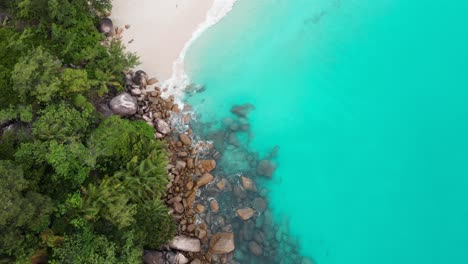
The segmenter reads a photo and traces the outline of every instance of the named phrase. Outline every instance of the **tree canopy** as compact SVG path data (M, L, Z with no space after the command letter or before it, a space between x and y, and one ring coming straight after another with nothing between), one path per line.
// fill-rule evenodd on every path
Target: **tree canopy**
M6 25L0 25L0 238L0 263L24 263L35 257L47 257L50 263L141 263L142 248L156 248L169 240L175 233L175 225L169 210L162 200L168 184L166 147L163 142L154 140L154 129L141 121L133 121L114 116L105 118L96 111L94 105L110 94L120 91L124 83L123 72L137 64L137 56L125 51L125 47L119 41L103 42L105 37L96 30L100 19L111 7L111 0L6 0L0 2L0 8L7 9L12 18Z

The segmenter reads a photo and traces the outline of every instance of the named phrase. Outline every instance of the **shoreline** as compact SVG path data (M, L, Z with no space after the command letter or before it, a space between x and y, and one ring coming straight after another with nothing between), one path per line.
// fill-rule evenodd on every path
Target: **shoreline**
M179 0L175 2L143 0L143 3L139 2L138 6L142 6L146 8L137 8L134 2L122 0L114 0L111 18L118 27L126 29L121 39L122 43L127 47L128 51L136 53L140 58L141 65L138 67L145 69L149 76L154 76L158 78L159 84L163 89L165 97L171 96L181 105L185 87L190 84L189 78L185 72L184 65L185 56L192 43L208 29L219 22L231 11L237 0L204 0L195 2L191 0Z
M250 130L247 115L253 108L249 104L234 106L231 110L235 117L229 125L216 132L224 138L220 148L209 140L217 140L196 128L206 125L195 120L190 105L183 103L184 88L191 84L184 68L184 61L186 54L192 43L208 29L217 23L231 11L237 0L215 0L206 15L205 21L198 24L172 64L172 75L163 81L151 82L149 77L161 77L150 71L144 74L145 81L137 85L131 81L135 79L135 73L131 70L127 75L127 91L138 101L138 112L133 118L145 120L149 125L155 128L155 138L165 141L168 147L169 159L168 172L170 181L167 193L164 199L168 207L172 209L172 215L177 225L177 236L164 248L144 251L144 263L240 263L244 261L253 261L257 263L274 263L277 252L281 244L287 244L291 255L288 260L307 264L313 263L310 259L304 258L296 251L299 247L294 239L287 234L288 227L281 226L274 221L273 214L269 208L268 191L261 186L262 178L270 180L277 166L273 162L277 149L273 149L269 156L260 159L257 152L238 146L236 133ZM225 151L231 151L232 147L249 162L251 168L233 177L229 164L217 164ZM146 70L144 58L152 58L157 48L149 53L135 51L143 63L139 68Z

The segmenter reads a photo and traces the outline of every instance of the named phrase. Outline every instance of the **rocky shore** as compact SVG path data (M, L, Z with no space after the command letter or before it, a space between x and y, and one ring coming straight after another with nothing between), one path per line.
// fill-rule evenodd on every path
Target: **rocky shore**
M172 97L164 98L160 84L156 78L150 78L143 70L125 72L125 91L99 106L104 115L116 114L132 119L142 119L155 128L155 139L166 141L171 161L167 168L170 179L165 201L172 210L173 217L178 224L177 236L166 246L160 249L146 250L144 254L144 263L152 264L161 263L302 263L313 263L309 259L301 257L298 251L298 246L294 239L288 235L288 227L283 223L279 225L275 224L272 213L268 208L268 190L258 187L258 183L269 180L273 176L276 166L273 161L279 149L275 147L267 157L259 158L258 154L249 150L238 137L239 133L251 133L247 114L255 108L249 104L233 106L231 110L233 117L222 120L222 128L209 132L202 132L213 125L194 121L190 106L179 106ZM198 131L211 141L201 140L191 129ZM106 19L104 32L113 26ZM120 37L123 31L115 28L116 36ZM279 259L278 256L287 256L287 259Z

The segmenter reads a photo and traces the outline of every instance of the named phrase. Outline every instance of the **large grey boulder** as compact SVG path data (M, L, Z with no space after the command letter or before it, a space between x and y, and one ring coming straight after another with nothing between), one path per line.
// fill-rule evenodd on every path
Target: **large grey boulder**
M137 105L137 100L129 94L127 93L123 93L115 97L110 101L109 106L113 113L121 116L125 116L134 115L137 111L138 103Z
M169 246L174 249L175 249L188 252L200 252L201 250L201 244L199 239L185 236L176 236L171 242Z
M114 28L112 20L106 17L107 18L102 18L100 22L99 29L100 32L103 33L108 36L113 35Z

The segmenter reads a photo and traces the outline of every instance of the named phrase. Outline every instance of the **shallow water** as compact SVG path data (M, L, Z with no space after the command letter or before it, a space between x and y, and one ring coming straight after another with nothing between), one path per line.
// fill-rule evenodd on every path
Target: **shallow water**
M187 57L187 70L193 81L205 85L205 91L187 98L205 123L219 121L230 115L229 110L233 105L247 103L255 106L248 119L251 129L249 133L237 132L241 144L263 157L277 144L280 149L276 161L279 166L272 180L265 181L257 177L258 184L269 188L269 204L278 221L289 218L291 235L299 241L302 254L311 257L319 264L468 263L468 105L468 32L467 21L468 3L460 1L348 0L327 1L323 0L259 0L253 1L239 0L233 11L220 23L205 33L191 48ZM241 172L243 157L236 158L235 151L224 151L223 161L227 164L234 162L235 166L225 169L225 175ZM288 258L287 252L279 250L279 260ZM212 136L204 129L205 136Z

